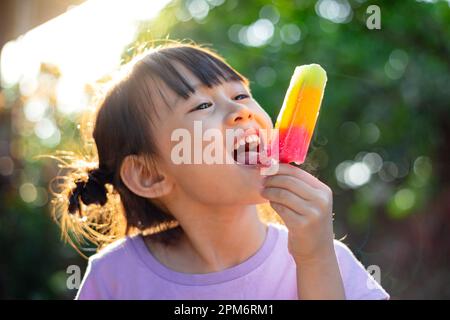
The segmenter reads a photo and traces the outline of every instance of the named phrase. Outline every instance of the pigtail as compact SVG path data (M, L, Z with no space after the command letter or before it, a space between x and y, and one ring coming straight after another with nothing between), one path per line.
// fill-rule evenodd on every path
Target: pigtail
M104 165L94 169L89 170L87 182L79 178L75 183L76 187L71 190L69 197L68 212L72 214L78 213L81 217L80 199L85 205L96 204L103 206L107 203L107 190L104 183L112 183L113 175Z
M125 213L118 193L115 187L115 171L104 162L99 161L97 146L93 138L93 133L97 117L105 98L105 93L99 89L98 95L94 97L94 104L98 107L82 113L78 125L80 140L78 151L57 150L53 155L43 155L39 157L51 158L57 162L58 171L49 184L49 190L52 197L50 205L51 216L61 229L61 239L70 245L82 256L87 258L88 253L102 248L112 242L125 236L126 224Z
M86 258L85 253L102 247L124 236L126 223L120 199L113 185L114 174L102 165L98 166L96 159L88 159L84 156L68 151L58 151L54 154L42 156L57 160L59 169L58 174L50 181L49 188L52 198L50 207L53 220L60 226L62 240L70 245L81 255Z

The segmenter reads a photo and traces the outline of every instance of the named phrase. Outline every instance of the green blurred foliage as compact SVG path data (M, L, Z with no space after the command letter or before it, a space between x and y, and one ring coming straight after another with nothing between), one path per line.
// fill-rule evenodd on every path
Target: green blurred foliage
M447 144L450 139L450 42L450 10L448 1L385 1L367 2L363 0L294 0L290 1L183 0L171 2L155 20L143 22L135 41L124 51L123 60L128 60L140 46L165 38L176 40L190 39L200 44L207 44L219 53L236 69L250 79L253 96L274 120L280 108L294 68L299 64L320 63L328 73L327 88L308 160L316 165L318 177L331 186L335 194L336 238L347 236L345 240L365 265L376 264L381 268L382 284L394 298L450 298L450 260L450 237L444 226L449 223L450 175L446 167L450 162L450 149ZM54 163L32 161L33 156L57 149L78 150L77 118L59 115L54 111L62 136L61 141L57 146L44 147L23 119L13 142L14 157L19 164L13 176L0 181L0 246L3 257L0 264L0 298L72 298L74 291L65 290L65 270L69 264L86 265L71 249L59 242L57 226L49 219L48 205L23 202L19 195L20 187L26 180L45 188L57 172ZM366 27L367 7L375 4L381 8L381 30L370 30ZM3 91L7 102L20 108L17 87ZM0 133L0 139L8 136Z

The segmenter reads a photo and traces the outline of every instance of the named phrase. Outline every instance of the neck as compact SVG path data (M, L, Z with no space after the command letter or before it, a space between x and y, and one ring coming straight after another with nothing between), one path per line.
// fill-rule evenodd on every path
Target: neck
M256 205L216 207L210 207L193 204L189 206L184 203L182 207L172 207L167 209L176 217L185 232L176 247L159 254L155 254L161 262L178 271L192 273L204 273L220 271L243 262L256 253L263 244L266 236L267 226L259 220Z

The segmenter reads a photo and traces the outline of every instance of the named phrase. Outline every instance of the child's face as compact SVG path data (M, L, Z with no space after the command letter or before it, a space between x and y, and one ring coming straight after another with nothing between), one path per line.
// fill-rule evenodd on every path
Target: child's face
M157 109L158 120L154 127L154 131L161 158L160 163L176 188L171 189L175 192L180 192L192 199L206 205L245 205L261 203L268 201L261 197L259 192L262 187L263 176L258 165L246 165L233 163L211 164L206 164L203 159L200 164L194 164L194 138L194 123L201 124L201 136L209 129L214 129L221 133L220 147L224 153L230 151L226 146L226 130L234 132L239 129L243 130L251 128L269 131L274 127L269 116L251 96L249 89L240 81L225 82L211 88L202 85L200 81L181 64L177 64L177 69L185 79L189 80L193 87L200 85L187 101L179 96L163 84L161 90L171 108L164 107L164 101L158 93L155 98L155 105L163 107ZM190 149L192 164L175 164L173 157L173 149L176 145L180 145L180 139L171 142L172 135L176 129L183 129L188 132L191 139ZM202 139L197 148L203 152L206 146L211 145L212 140ZM233 160L232 150L230 156Z

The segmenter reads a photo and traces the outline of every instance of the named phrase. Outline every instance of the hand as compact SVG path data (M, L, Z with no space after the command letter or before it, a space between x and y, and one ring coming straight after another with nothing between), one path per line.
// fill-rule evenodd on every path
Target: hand
M334 258L334 246L333 242L334 236L332 223L333 219L332 207L333 203L332 191L329 187L307 172L293 165L280 163L278 172L274 175L266 177L264 183L264 188L261 193L262 196L270 201L272 208L278 213L285 223L289 231L289 238L288 247L291 254L297 263L305 263L323 260L323 259Z

